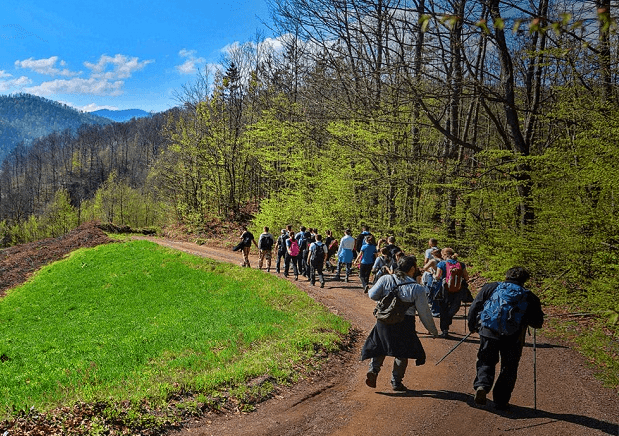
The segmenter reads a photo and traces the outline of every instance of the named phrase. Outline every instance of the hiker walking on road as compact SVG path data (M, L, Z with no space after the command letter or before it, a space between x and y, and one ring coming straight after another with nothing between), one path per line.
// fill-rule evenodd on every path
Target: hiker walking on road
M316 276L318 276L322 288L324 288L325 281L323 273L324 262L325 262L327 251L327 246L322 241L322 236L318 233L315 237L316 241L310 245L307 258L307 264L309 265L310 271L309 278L312 286L315 286Z
M364 238L366 239L360 249L355 263L359 263L359 275L362 287L365 293L368 292L370 285L370 276L374 263L377 250L376 238L370 234Z
M284 258L285 260L286 250L286 240L288 236L286 229L282 229L280 235L277 240L275 247L276 257L277 255L276 262L276 272L279 274L281 270L281 259Z
M259 260L258 269L262 269L263 262L266 260L266 264L267 272L271 272L270 271L272 256L272 251L274 243L274 239L273 235L269 233L269 227L264 226L263 233L259 236L258 247L260 251L260 255Z
M408 359L416 359L416 366L423 365L426 359L425 352L416 332L415 325L415 309L426 329L436 338L438 333L428 306L425 287L421 286L413 279L416 269L416 258L412 256L402 256L398 263L398 268L395 274L382 276L378 281L369 291L369 297L375 301L379 301L395 287L399 300L410 304L403 321L389 325L377 320L362 349L361 360L371 359L369 370L366 375L366 384L375 389L377 377L386 356L395 357L394 361L391 380L393 391L407 391L402 382L408 363Z
M348 282L352 267L353 255L353 251L355 244L355 239L352 237L350 229L346 229L344 236L341 240L339 246L337 255L338 259L338 263L337 270L334 280L339 281L340 279L341 269L344 264L346 268L346 272L345 281Z
M441 255L444 260L438 263L434 280L441 280L443 277L442 299L439 300L439 310L441 337L446 338L449 336L449 328L452 323L453 318L459 309L463 298L466 292L466 283L469 277L465 264L457 260L457 255L452 248L442 248Z
M507 271L505 281L485 284L477 295L471 306L468 318L468 327L470 332L479 332L480 340L476 366L477 372L474 382L475 395L474 399L477 404L482 405L486 404L486 395L492 388L495 378L495 368L500 359L500 371L493 390L494 407L499 410L505 410L508 406L516 382L518 367L524 345L527 326L540 329L545 321L539 298L523 286L530 276L527 270L521 267L514 267Z
M293 232L289 232L289 237L286 241L286 253L284 269L284 276L288 277L290 265L292 263L295 280L298 280L298 274L299 274L297 266L298 262L298 258L300 254L299 246Z
M242 241L243 262L240 266L246 267L250 267L249 255L252 242L258 249L258 246L252 233L248 231L246 226L242 226L243 232L240 237Z

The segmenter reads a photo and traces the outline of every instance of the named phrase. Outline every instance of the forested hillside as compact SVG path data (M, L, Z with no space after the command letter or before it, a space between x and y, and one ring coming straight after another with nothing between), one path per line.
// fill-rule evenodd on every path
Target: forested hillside
M106 118L116 122L123 122L131 120L133 118L139 118L146 117L150 115L148 112L141 110L137 109L119 110L114 110L103 109L91 112L91 114L97 116Z
M0 163L22 140L25 144L29 144L36 138L41 137L53 132L58 132L68 129L75 130L84 124L95 125L102 125L112 123L109 119L82 112L63 104L40 97L27 94L8 95L0 96Z
M489 278L498 278L513 264L528 266L550 302L575 304L614 316L617 312L619 229L619 206L615 170L619 164L619 115L616 84L618 39L610 1L572 3L552 0L378 1L270 1L282 49L259 39L230 49L223 74L205 71L183 90L184 104L166 123L163 116L134 121L126 126L86 127L70 140L57 133L6 160L0 175L0 216L7 228L35 213L43 213L60 188L69 196L71 206L118 222L128 220L126 191L136 193L133 203L154 214L151 198L157 200L160 224L169 218L198 230L213 219L243 219L248 204L258 210L254 226L310 225L337 231L367 223L380 234L395 234L404 246L419 253L428 237L438 237L441 245L451 245Z

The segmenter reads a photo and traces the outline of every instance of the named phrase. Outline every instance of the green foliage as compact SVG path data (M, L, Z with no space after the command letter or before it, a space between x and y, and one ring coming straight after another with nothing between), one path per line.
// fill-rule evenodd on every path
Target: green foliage
M5 415L12 410L26 410L33 406L39 410L80 401L133 402L140 405L144 399L156 403L182 391L198 392L209 396L219 389L242 384L252 377L269 373L275 380L284 381L293 376L299 363L312 356L316 347L330 349L338 346L339 336L347 331L348 326L288 283L255 270L244 269L160 248L146 241L105 245L75 252L67 259L44 268L28 283L11 291L0 303L1 407Z

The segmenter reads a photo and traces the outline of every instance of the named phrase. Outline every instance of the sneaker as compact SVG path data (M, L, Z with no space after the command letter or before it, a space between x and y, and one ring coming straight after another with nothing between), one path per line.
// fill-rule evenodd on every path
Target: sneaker
M392 382L392 389L395 391L401 392L409 390L408 389L408 388L400 382L394 383L396 382Z
M486 390L482 387L478 387L475 392L474 400L476 404L481 405L485 405L487 401L486 398Z
M366 385L372 388L376 388L376 384L377 376L378 374L372 371L368 371L366 375L366 382L365 380Z
M367 294L370 288L369 284L368 286L367 284L364 289L364 293L365 293Z
M323 288L324 288L325 284L326 283L322 282L321 283L320 287Z
M310 282L311 284L311 286L315 286L315 282Z
M447 330L443 330L441 334L439 336L442 338L449 338L449 331Z

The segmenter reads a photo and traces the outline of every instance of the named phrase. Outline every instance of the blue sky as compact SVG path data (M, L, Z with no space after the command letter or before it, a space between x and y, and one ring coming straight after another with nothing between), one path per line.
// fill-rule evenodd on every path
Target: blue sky
M178 104L174 94L196 77L197 68L219 63L227 46L251 40L258 30L270 37L269 30L261 23L268 20L268 8L264 0L151 0L147 1L119 0L21 0L4 3L0 17L0 94L29 93L65 103L87 111L103 108L122 109L138 108L148 111L163 111Z

